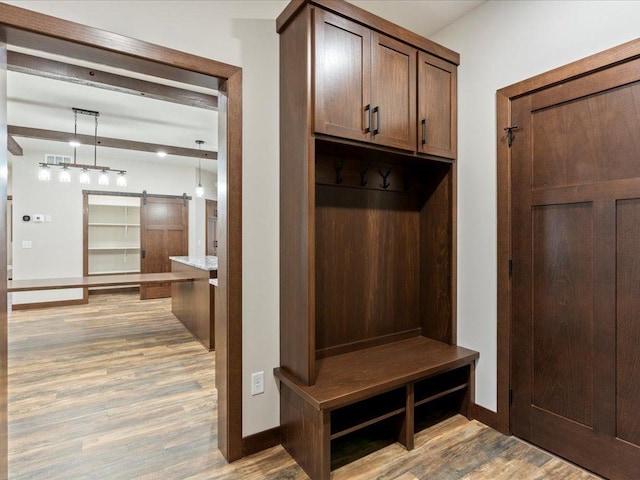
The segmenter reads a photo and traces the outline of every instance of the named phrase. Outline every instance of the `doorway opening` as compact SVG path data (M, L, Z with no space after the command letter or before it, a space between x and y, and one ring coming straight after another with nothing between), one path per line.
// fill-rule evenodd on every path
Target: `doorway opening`
M71 58L81 62L90 61L136 74L145 75L192 86L217 90L219 118L217 135L219 139L218 160L218 285L216 295L216 368L218 395L218 447L229 462L242 457L241 416L241 304L242 292L241 269L242 262L241 241L241 173L242 169L241 142L242 121L241 112L241 69L233 66L155 45L0 3L0 21L6 33L6 44L2 46L2 72L7 70L7 51L14 47L28 49ZM6 328L7 312L6 295L0 297L0 312L2 327L0 334L1 365L0 372L0 398L2 405L0 420L0 470L6 472L7 460L6 412L7 400L7 335ZM7 293L6 270L7 252L0 252L0 287ZM6 175L0 181L0 213L7 215ZM0 89L6 112L6 75L1 75ZM6 168L7 154L4 148L0 160ZM7 138L7 131L0 131L1 138ZM1 125L7 125L4 117Z

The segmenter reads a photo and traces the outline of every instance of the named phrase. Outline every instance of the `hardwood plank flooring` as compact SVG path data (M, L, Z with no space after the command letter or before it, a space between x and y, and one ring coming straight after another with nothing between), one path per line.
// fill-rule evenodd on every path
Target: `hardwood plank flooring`
M207 352L170 312L170 299L139 301L136 293L91 296L87 305L14 312L9 316L9 479L80 479L209 480L220 479L263 480L295 480L308 478L283 449L278 446L228 465L217 449L216 402L214 352ZM409 452L396 443L338 469L331 475L334 480L360 479L441 480L553 479L588 480L598 478L512 437L507 437L477 422L454 416L419 433L416 438L416 448Z

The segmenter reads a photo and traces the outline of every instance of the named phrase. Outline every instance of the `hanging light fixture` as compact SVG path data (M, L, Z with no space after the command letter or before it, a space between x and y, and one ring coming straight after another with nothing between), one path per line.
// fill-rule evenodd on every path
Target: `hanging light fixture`
M49 166L46 164L40 164L40 168L38 176L39 181L50 181L51 179L51 172Z
M105 186L109 185L109 177L106 170L103 169L100 174L98 182L100 186L101 185Z
M59 181L62 183L70 183L71 181L71 175L68 166L63 166L63 167L59 174Z
M79 177L79 182L82 184L90 184L91 180L88 169L84 167Z
M109 172L118 172L117 185L123 187L127 184L125 176L127 171L97 165L97 146L98 122L99 112L76 108L72 108L74 115L74 132L72 140L68 143L74 148L73 159L73 163L67 162L58 164L62 169L59 174L59 181L63 183L69 183L71 180L70 168L78 168L83 170L79 177L80 184L91 184L90 170L97 170L101 171L98 183L101 185L109 185ZM77 128L78 126L78 114L90 116L94 117L94 157L93 165L77 163L77 148L81 143L78 138ZM44 181L48 181L52 178L49 163L40 163L40 168L38 176L39 180Z
M117 177L117 186L122 187L126 187L127 185L127 181L125 173L125 171L120 171Z
M195 140L198 145L200 152L198 160L198 184L196 188L195 189L195 193L197 197L203 197L204 195L204 188L201 183L201 156L202 158L201 150L202 146L205 142L202 140Z

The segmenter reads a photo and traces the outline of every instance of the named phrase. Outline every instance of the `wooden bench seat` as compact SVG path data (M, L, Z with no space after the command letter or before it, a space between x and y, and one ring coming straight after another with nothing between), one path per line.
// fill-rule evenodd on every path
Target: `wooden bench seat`
M97 275L82 277L61 278L18 280L9 280L7 283L7 292L13 292L62 289L75 288L102 287L164 283L193 281L194 277L182 273L170 272L165 273L127 274L101 275Z
M469 417L469 406L473 395L474 367L479 353L464 348L445 344L421 336L317 360L317 379L314 385L305 386L283 368L276 368L273 373L281 382L281 428L283 445L313 480L329 479L331 467L331 441L391 418L396 418L398 427L397 440L408 449L413 449L416 408L451 395L464 394L462 412Z

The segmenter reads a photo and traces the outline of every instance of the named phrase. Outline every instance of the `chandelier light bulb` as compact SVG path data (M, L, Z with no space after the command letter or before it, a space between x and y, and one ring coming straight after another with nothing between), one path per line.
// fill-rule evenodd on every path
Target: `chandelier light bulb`
M89 184L91 183L91 179L88 171L85 167L85 169L83 169L79 177L79 182L82 184Z
M126 187L127 185L127 180L124 171L120 171L117 178L117 186L122 187Z
M107 172L104 170L103 169L99 177L99 182L98 180L99 185L108 186L109 184L109 178Z
M59 176L59 181L62 183L67 183L71 182L71 175L69 170L66 166L60 171Z
M38 179L41 181L50 181L51 179L51 173L50 168L46 165L41 165L40 168L38 175Z

